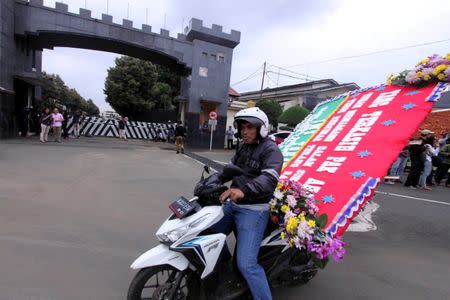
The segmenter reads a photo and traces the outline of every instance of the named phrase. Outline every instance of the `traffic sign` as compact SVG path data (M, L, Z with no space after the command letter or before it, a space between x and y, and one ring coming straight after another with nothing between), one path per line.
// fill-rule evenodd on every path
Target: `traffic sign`
M215 127L217 124L217 120L215 119L211 119L208 121L208 125L212 127Z
M215 111L211 111L209 114L209 119L214 120L218 119L217 118L217 113Z

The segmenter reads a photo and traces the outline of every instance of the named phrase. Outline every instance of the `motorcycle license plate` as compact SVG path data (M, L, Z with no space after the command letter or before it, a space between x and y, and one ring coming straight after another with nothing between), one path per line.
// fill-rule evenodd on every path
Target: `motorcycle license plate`
M176 217L181 219L182 218L190 214L195 208L195 206L185 198L184 197L180 197L171 204L170 203L169 207L175 215Z

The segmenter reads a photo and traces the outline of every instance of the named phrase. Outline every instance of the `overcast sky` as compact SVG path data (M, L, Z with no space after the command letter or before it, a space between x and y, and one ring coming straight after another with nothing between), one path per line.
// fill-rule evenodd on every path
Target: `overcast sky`
M129 2L129 19L133 20L135 28L141 28L141 24L146 23L146 12L148 8L148 23L156 33L165 26L174 38L193 17L204 20L204 25L209 26L213 23L222 25L227 32L233 29L241 31L241 44L235 47L231 79L232 86L239 92L260 89L262 70L250 79L234 85L254 72L267 60L270 72L265 87L273 87L302 82L299 78L317 79L333 78L341 83L355 82L362 87L383 83L390 73L413 67L420 60L431 53L444 54L450 52L450 41L361 57L322 62L331 59L352 56L389 49L449 39L450 17L450 4L444 0L396 0L298 0L244 1L230 0L226 1L176 0L109 0L109 14L113 16L115 23L121 24L123 18L127 18ZM56 48L44 51L43 68L47 72L59 74L68 85L77 89L82 96L93 99L101 110L108 109L103 91L107 69L113 65L117 54L68 48ZM78 13L78 9L85 6L92 11L93 17L100 18L107 8L107 0L63 0L69 7L69 11ZM44 0L45 5L54 7L55 0ZM297 74L279 68L275 66L286 67ZM292 75L292 79L277 73Z

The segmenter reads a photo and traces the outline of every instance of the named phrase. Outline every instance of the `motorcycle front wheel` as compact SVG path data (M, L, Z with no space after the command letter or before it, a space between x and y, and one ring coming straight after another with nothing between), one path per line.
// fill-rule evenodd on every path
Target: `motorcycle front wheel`
M192 271L182 272L168 265L161 265L163 266L158 266L141 269L134 277L129 287L127 299L132 300L150 299L155 300L184 300L199 299L203 298L201 294L200 283L198 276L194 273Z

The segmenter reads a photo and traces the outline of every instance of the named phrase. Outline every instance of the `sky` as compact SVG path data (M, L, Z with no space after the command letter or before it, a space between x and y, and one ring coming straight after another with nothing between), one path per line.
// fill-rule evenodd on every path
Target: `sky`
M418 61L433 53L445 55L450 52L450 18L444 17L450 15L450 5L444 0L395 0L276 0L266 1L256 0L242 1L160 0L109 0L109 12L115 23L121 24L123 17L132 20L134 28L141 28L141 24L151 25L154 32L159 32L159 28L166 28L174 38L193 17L204 20L204 25L220 24L227 33L232 29L241 31L241 43L234 49L231 84L238 92L258 90L261 84L263 63L267 62L267 74L264 87L274 87L304 82L308 80L333 78L340 83L354 82L363 87L384 83L388 75L414 66ZM103 92L107 69L114 66L114 59L119 56L113 53L67 48L57 48L45 51L43 57L43 70L60 75L67 85L76 89L83 97L92 99L102 111L110 109ZM101 19L101 14L106 13L108 0L62 0L69 5L69 11L77 13L80 7L92 10L92 17ZM43 0L46 6L54 7L55 0ZM365 54L396 48L404 48L370 55ZM425 45L403 49L410 45Z

